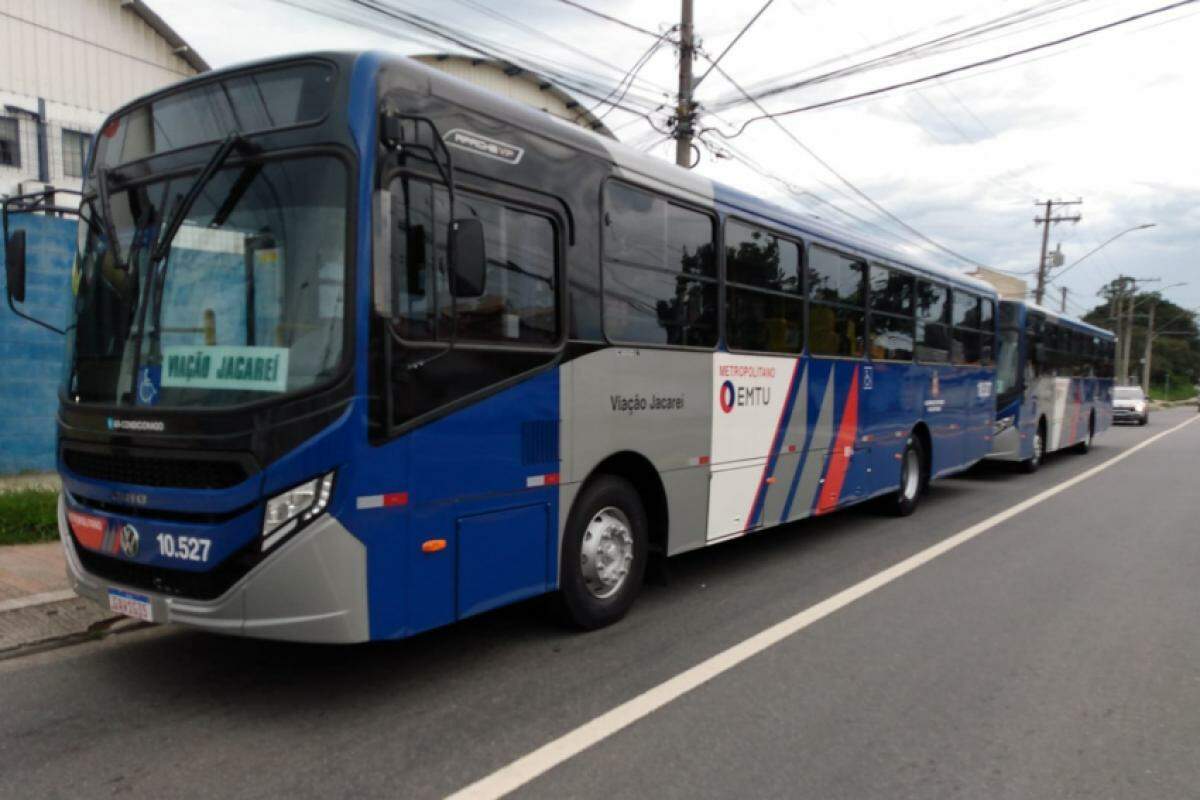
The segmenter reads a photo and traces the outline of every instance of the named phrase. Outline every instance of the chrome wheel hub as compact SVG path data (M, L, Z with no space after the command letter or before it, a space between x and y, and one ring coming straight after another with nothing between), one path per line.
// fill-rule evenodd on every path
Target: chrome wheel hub
M909 450L905 453L902 480L902 491L904 500L909 501L915 499L918 493L920 480L920 463L916 450Z
M605 599L617 593L624 584L633 562L633 539L629 520L619 508L609 506L599 511L592 518L584 532L580 558L581 569L585 584L592 595L599 599Z

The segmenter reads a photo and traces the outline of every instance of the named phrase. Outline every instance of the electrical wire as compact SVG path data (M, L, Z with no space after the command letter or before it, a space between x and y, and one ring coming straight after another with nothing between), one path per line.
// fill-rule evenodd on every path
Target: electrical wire
M578 77L580 71L572 67L572 75L547 68L543 62L535 66L527 58L516 57L493 44L438 24L419 15L389 7L374 0L344 0L344 4L349 4L381 17L418 29L438 39L450 42L470 52L495 60L505 61L532 73L545 76L578 94L594 100L602 100L611 89L609 85L597 86ZM654 106L655 101L628 97L616 107L654 124L648 109L658 110L662 105ZM313 13L342 21L352 21L326 8L324 3L314 3L310 0L276 0L282 3L304 9ZM396 35L392 29L376 24L371 26L383 33ZM642 108L633 107L630 102L642 103ZM354 24L365 24L361 18L353 20Z
M749 125L764 119L771 119L834 106L857 100L880 95L899 89L921 84L955 74L1008 60L1020 56L1053 47L1139 20L1193 4L1198 0L1179 0L1173 3L1133 15L1060 38L941 71L928 75L844 96L778 112L764 113L746 120L733 134L727 134L712 128L705 128L705 132L710 130L725 139L735 138L743 134Z
M979 37L1042 18L1094 0L1058 0L1030 6L972 25L857 63L831 70L815 76L782 84L777 83L789 77L767 79L747 88L759 100L782 93L886 67L898 63L956 51L976 42ZM808 70L837 63L853 53L824 60L790 75L802 74ZM862 49L857 53L868 53L894 41L901 41L924 29ZM730 100L717 101L716 107L725 108L744 101L736 97ZM990 41L1030 30L1016 29L984 41Z
M657 34L645 28L640 27L628 22L596 10L573 0L558 0L562 3L626 28L651 37L657 37Z
M597 56L564 40L493 9L477 0L454 0L459 3L506 24L539 40L551 42L567 50L592 62L608 68L617 73L623 73L623 68ZM642 80L643 84L649 88L662 92L668 91L663 87L646 80Z
M718 65L724 57L772 4L775 0L768 0L750 20L743 26L729 43L711 63L707 70L692 84L691 88L693 92L708 76Z
M638 59L614 89L605 98L589 109L589 113L594 113L602 105L611 105L608 110L597 118L602 119L613 111L624 98L632 85L634 78L640 70L646 66L654 55L662 46L669 35L678 26L673 26L659 36L656 40ZM628 84L621 92L614 103L609 104L608 99L624 85L628 80Z
M915 228L877 202L813 150L789 129L771 115L764 117L771 119L781 131L799 147L852 192L881 214L923 242L952 257L966 264L977 267L985 266L978 261L954 251ZM723 68L714 64L714 68L733 86L743 92L740 86ZM758 100L747 95L748 101L761 110L765 112ZM735 137L722 136L723 140L727 141ZM701 133L716 129L706 128ZM702 57L709 58L701 50Z

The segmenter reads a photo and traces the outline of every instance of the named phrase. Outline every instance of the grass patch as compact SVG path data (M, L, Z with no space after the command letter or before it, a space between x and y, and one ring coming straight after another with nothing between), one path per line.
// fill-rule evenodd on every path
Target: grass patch
M52 541L58 539L57 524L57 491L42 489L21 489L0 493L0 545L19 544Z
M1197 396L1196 388L1189 383L1184 381L1174 382L1171 383L1169 395L1164 385L1152 386L1150 392L1150 398L1157 400L1174 401L1187 400Z

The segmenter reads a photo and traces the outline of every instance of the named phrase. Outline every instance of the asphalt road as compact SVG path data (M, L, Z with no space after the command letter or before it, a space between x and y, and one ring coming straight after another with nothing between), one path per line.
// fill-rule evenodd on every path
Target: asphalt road
M515 792L528 797L710 797L917 798L1200 797L1200 427L1198 420L867 594L531 780ZM988 467L937 484L914 516L902 521L855 509L675 559L668 586L649 586L627 621L607 630L580 635L557 628L535 601L404 642L337 649L243 641L166 627L0 663L0 797L437 797L460 789L749 637L1196 414L1175 410L1156 414L1147 428L1117 428L1101 436L1090 455L1056 455L1033 477Z

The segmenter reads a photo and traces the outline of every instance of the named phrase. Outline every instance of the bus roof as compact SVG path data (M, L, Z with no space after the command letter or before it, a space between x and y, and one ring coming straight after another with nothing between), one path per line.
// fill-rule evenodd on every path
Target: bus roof
M1078 318L1055 311L1046 307L1027 301L1011 299L1002 299L1002 303L1024 306L1028 310L1035 311L1054 321L1062 323L1111 339L1116 339L1115 334L1108 330L1088 323Z

